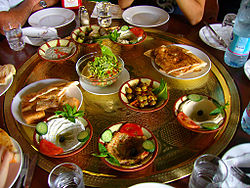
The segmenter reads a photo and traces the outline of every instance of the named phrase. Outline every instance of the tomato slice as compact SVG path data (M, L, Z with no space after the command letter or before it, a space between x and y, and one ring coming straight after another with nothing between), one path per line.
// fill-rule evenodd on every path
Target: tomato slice
M184 113L183 112L179 112L177 116L178 121L185 127L194 129L198 129L201 127L198 125L192 120Z
M63 153L63 148L59 147L52 143L44 139L43 138L40 142L39 148L41 153L45 154L46 155L52 156L53 155L57 155Z
M136 36L139 37L143 36L144 31L140 28L134 27L129 30Z
M136 124L131 123L127 123L125 124L120 128L120 132L123 133L125 133L129 135L130 136L135 136L133 137L138 136L143 136L143 132L141 128L141 127Z

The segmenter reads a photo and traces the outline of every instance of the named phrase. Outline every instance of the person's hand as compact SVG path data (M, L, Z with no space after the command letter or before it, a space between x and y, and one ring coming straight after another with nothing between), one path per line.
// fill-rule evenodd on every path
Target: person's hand
M0 147L0 175L1 179L0 184L0 188L3 188L5 184L7 177L9 169L9 165L12 159L13 159L14 153L11 152L6 149L5 147L1 146Z

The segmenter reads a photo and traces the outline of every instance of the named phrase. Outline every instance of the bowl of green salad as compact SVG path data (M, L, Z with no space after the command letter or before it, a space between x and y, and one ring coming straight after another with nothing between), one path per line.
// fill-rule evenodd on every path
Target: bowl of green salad
M101 46L101 53L97 53L97 52L87 54L81 57L77 62L76 67L76 71L79 77L80 83L88 84L93 86L102 87L106 87L111 85L116 82L124 68L124 62L119 56L115 55L109 47L102 45Z

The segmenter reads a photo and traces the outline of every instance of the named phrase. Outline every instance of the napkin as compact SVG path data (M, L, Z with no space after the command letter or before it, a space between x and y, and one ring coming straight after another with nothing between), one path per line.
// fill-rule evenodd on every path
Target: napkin
M228 176L226 180L223 184L223 187L227 188L232 187L238 187L245 188L250 186L248 185L247 185L240 181L235 177L232 174L231 170L231 166L244 167L250 167L250 153L246 153L242 152L244 153L238 153L233 156L228 155L225 159L223 159L227 166L229 171Z
M122 19L122 15L123 11L120 7L119 5L111 4L111 8L110 6L111 9L112 19ZM91 15L91 18L97 18L97 4L96 4L93 11Z
M53 39L58 38L57 31L55 28L37 27L24 27L26 28L22 28L23 36L25 43L36 46L40 46L45 42Z

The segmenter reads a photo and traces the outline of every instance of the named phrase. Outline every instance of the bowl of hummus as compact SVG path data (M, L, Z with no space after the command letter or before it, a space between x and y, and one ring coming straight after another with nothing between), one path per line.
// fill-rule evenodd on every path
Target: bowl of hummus
M102 161L111 168L119 171L128 172L133 172L141 170L147 167L152 164L157 155L158 151L158 144L156 138L150 130L143 126L134 123L124 122L119 122L107 128L103 131L99 137L98 144L98 152L97 157L101 157Z
M183 127L195 132L202 133L210 133L215 132L221 129L222 129L225 124L226 116L226 112L225 110L228 104L222 105L216 100L210 97L205 95L195 94L188 94L179 98L176 102L174 106L174 113L177 118L178 121Z
M38 132L37 130L38 124L35 131L33 140L35 145L39 152L47 156L55 158L62 158L71 156L79 152L87 146L91 139L93 134L93 129L91 124L86 118L82 117L75 117L75 123L66 118L58 115L54 115L49 118L45 121L39 123L47 125L41 129L42 131ZM47 127L47 131L42 134L41 133ZM81 137L84 132L84 138Z
M62 62L68 59L69 59L75 55L77 51L77 47L74 42L71 41L67 39L54 39L56 40L52 40L45 43L38 49L38 55L41 59L52 62Z

